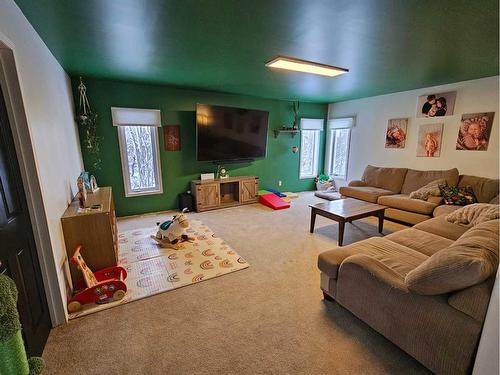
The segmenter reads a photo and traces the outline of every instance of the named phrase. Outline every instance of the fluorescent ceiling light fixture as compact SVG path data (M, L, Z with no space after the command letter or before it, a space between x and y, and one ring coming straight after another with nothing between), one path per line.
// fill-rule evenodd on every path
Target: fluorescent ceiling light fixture
M296 71L301 72L326 76L332 77L349 72L348 69L341 68L337 67L294 58L282 56L279 56L265 64L267 67L279 69Z

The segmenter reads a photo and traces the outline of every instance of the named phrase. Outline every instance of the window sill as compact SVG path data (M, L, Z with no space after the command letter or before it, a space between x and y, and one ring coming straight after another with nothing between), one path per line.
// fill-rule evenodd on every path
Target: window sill
M135 192L130 192L132 193L126 192L125 195L126 198L131 197L143 196L150 195L154 195L163 194L163 189L161 189L157 191L153 191Z

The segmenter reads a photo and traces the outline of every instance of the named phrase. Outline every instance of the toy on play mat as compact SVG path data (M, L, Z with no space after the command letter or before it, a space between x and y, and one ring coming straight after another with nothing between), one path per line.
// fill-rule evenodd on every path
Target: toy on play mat
M259 202L275 210L285 209L290 207L290 203L286 202L275 194L274 193L270 193L270 194L261 195L259 198Z
M81 254L82 247L80 244L76 249L71 261L83 273L83 278L76 283L75 292L68 302L68 312L73 313L79 311L83 304L94 303L98 304L121 300L125 295L127 291L127 287L124 281L127 277L127 272L123 267L117 266L110 267L94 272L88 267Z
M174 216L172 220L168 220L162 223L157 223L158 229L156 235L150 235L161 247L171 247L177 249L182 248L182 242L187 241L194 241L195 237L191 237L184 233L184 230L189 227L189 222L185 213L188 209L184 208L181 213Z

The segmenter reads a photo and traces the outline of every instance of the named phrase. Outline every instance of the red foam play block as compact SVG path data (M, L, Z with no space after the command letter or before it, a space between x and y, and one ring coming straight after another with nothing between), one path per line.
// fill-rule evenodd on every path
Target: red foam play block
M260 203L272 208L272 209L276 210L289 208L290 207L290 203L286 202L279 197L273 193L269 194L266 194L262 195L258 198Z

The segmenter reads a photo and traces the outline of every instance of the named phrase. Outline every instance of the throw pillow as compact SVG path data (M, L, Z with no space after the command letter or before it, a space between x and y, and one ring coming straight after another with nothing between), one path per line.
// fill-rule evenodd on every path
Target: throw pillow
M422 187L417 190L410 193L409 198L423 200L427 200L431 196L441 196L440 186L446 186L447 184L445 179L438 179L429 183Z
M461 208L447 215L446 218L447 221L456 224L469 226L474 226L483 222L500 218L499 205L490 204L486 203L476 203Z
M448 247L437 252L407 274L405 278L405 284L410 291L422 295L438 295L452 292L466 288L484 281L496 273L498 265L498 252L499 220L492 220L473 227L467 231L456 241Z
M439 187L441 194L444 198L445 204L450 205L455 205L464 206L470 204L477 203L477 199L474 194L473 190L471 186L460 187L456 186L450 186L440 185Z

